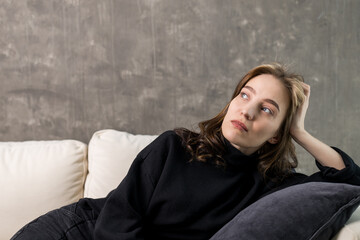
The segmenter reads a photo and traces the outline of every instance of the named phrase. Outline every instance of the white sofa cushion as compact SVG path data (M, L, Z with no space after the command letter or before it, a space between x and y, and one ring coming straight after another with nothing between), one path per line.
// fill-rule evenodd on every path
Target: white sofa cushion
M83 196L83 188L87 170L87 145L78 141L72 140L64 140L60 141L38 141L16 142L0 142L0 174L1 178L0 185L1 192L0 205L0 239L8 239L18 230L28 222L45 213L51 210L76 201Z
M86 180L84 193L84 197L97 198L105 197L111 190L115 189L126 175L131 164L136 156L140 151L157 137L157 135L135 135L125 132L109 129L105 129L94 133L89 143L88 157L89 165L89 172Z
M360 206L353 214L345 225L332 240L360 240Z
M349 224L346 224L333 239L334 240L359 240L360 238L360 221L356 222L353 222Z

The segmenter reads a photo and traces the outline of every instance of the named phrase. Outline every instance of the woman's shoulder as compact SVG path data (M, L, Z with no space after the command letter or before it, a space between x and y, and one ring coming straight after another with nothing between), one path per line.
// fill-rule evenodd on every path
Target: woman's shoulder
M175 130L167 130L159 135L153 142L155 144L168 144L172 142L179 142L180 138L181 139L179 135L177 134Z
M164 131L164 132L160 134L158 138L168 138L173 139L178 137L177 132L176 134L175 130L168 130Z
M144 158L151 153L154 154L163 154L169 151L170 149L175 148L181 147L182 143L180 136L173 130L168 130L164 132L163 132L141 151L140 154L141 157Z
M168 130L159 135L160 136L156 139L155 140L160 143L167 142L171 142L173 141L177 143L183 143L187 142L188 139L193 138L198 136L199 134L195 132L185 128L177 128L173 130Z
M177 163L184 162L183 160L187 157L185 148L182 144L182 140L173 130L169 130L162 133L139 153L136 159L137 161L152 179L158 179L166 165L175 167L178 166Z

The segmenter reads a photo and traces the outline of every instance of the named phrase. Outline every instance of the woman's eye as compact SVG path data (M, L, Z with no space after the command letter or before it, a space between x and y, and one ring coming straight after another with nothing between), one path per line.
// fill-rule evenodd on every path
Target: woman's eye
M245 93L240 93L241 98L246 99L248 99L248 95Z
M267 113L272 115L273 113L271 110L271 109L264 107L262 107L262 111L266 112Z

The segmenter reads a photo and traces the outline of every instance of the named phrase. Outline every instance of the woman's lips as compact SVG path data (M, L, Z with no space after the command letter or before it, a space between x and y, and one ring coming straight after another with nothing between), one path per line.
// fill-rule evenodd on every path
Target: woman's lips
M248 130L245 124L240 121L234 120L231 121L231 122L235 128L236 128L242 131L248 132Z

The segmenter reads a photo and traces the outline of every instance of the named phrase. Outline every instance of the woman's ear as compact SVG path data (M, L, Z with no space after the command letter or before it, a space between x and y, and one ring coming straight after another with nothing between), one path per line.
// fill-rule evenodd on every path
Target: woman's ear
M267 141L271 144L277 144L279 141L279 137L277 136L271 138Z

